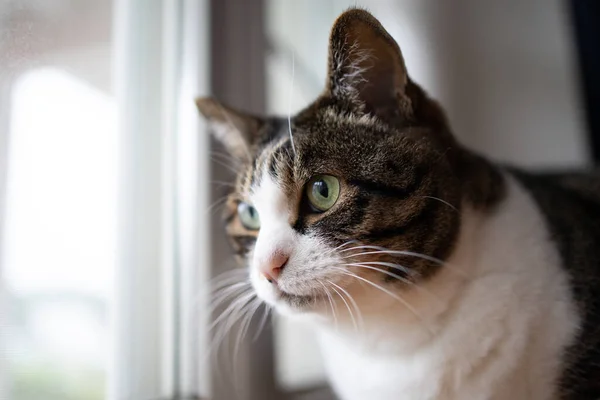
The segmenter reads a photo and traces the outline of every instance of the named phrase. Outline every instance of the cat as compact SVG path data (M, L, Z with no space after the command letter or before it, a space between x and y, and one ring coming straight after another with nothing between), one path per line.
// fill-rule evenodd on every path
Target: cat
M596 173L534 174L497 165L456 142L442 108L409 78L400 48L376 18L363 9L353 8L343 13L333 25L329 45L328 74L324 91L314 102L291 118L262 118L241 113L210 98L197 99L197 105L224 146L243 166L226 204L225 223L235 254L248 266L247 275L256 296L281 313L308 319L318 334L328 378L336 394L343 400L453 399L600 399L600 175Z

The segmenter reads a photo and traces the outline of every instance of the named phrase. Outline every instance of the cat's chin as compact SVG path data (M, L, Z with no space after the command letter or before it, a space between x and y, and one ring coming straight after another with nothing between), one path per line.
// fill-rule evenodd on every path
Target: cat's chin
M275 285L268 283L265 279L260 279L256 276L252 276L251 280L257 296L265 302L283 314L296 315L310 313L321 313L329 303L326 294L316 292L308 294L298 294L283 290Z
M298 295L287 293L288 292L279 291L279 302L284 303L290 307L295 310L302 311L314 310L325 299L317 295Z
M296 316L321 314L327 304L327 297L324 295L322 296L318 294L312 295L298 295L289 293L278 289L273 289L268 295L264 296L259 295L266 303L272 306L281 314L288 316Z
M310 320L319 319L324 317L324 304L323 299L317 297L299 296L284 294L276 303L274 306L275 310L280 314L286 317L290 317L295 319Z

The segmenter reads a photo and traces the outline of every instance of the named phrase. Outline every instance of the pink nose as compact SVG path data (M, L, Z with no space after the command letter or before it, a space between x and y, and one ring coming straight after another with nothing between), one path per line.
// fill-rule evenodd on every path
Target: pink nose
M289 257L285 253L276 252L269 258L268 262L266 262L262 271L262 274L270 283L277 282L278 279L281 273L288 261Z

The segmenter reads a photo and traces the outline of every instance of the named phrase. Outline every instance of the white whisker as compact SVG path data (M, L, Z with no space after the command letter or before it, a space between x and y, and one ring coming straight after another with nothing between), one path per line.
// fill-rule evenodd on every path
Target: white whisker
M245 274L243 275L240 274L239 276L234 276L224 277L218 281L214 281L211 285L209 290L213 293L219 292L218 291L233 284L243 283L250 284Z
M233 358L229 352L230 348L228 346L226 359L230 361L230 370L232 371L233 383L236 390L237 390L237 382L240 382L237 378L237 371L235 367L237 364L238 366L237 359L239 352L239 346L241 345L242 337L244 330L244 325L249 315L251 315L251 310L255 309L256 302L261 302L255 298L246 303L241 307L237 308L235 314L232 313L225 327L224 328L225 332L230 332L235 324L239 321L242 320L238 327L236 338L234 344L234 351Z
M351 248L340 250L340 253L349 251L357 249L372 249L377 251L369 252L351 255L347 257L350 257L368 254L384 254L382 253L410 256L420 258L440 264L447 264L444 261L434 257L419 253L403 250L394 250L388 249L384 247L373 245L363 245L359 246L355 246Z
M250 293L248 293L244 296L237 299L230 304L223 313L222 313L213 321L208 330L209 332L215 328L220 322L231 314L238 306L242 306L246 305L251 298L255 296L254 292L250 291Z
M420 253L402 250L391 250L384 247L372 245L363 245L361 246L357 246L350 248L340 250L340 253L357 249L372 249L376 251L362 253L350 255L347 257L354 257L362 255L373 254L383 254L402 255L415 257L427 260L442 265L447 264L446 262L440 259Z
M410 275L414 274L414 272L408 268L402 265L393 263L376 261L359 261L360 264L365 265L378 265L396 269L405 273L408 275Z
M233 166L224 162L224 161L214 157L214 155L210 157L212 161L226 168L235 175L237 175L240 171Z
M352 304L354 308L357 313L358 321L358 323L361 329L363 328L364 324L362 314L358 305L352 296L343 288L335 283L331 281L327 280L327 282L337 288L345 294L348 298L348 299Z
M414 252L406 251L401 251L389 250L385 248L377 246L358 246L351 249L345 249L340 251L339 253L357 248L375 249L375 251L371 251L349 255L341 258L346 259L354 257L358 257L366 255L379 254L387 254L392 255L413 257L423 259L435 263L456 273L462 277L470 280L468 274L455 265L444 261L440 259L423 254Z
M323 287L328 298L332 313L332 316L334 320L334 325L337 331L338 327L338 323L337 316L334 306L333 298L332 298L331 294L324 283L322 281L318 280L316 281L323 286Z
M384 274L399 280L400 281L410 285L416 289L431 296L436 301L441 304L442 302L440 298L436 295L430 291L414 282L399 275L385 270L374 267L361 264L345 264L345 266L351 266L355 267L368 269L383 273Z
M237 269L225 272L209 280L207 286L213 291L230 283L235 283L244 281L247 276L248 272L245 268L243 269Z
M210 303L209 312L212 313L222 302L235 295L240 295L250 291L251 290L249 282L242 282L223 288L214 296Z
M450 203L440 198L433 196L418 196L418 197L431 199L439 201L453 209L454 211L459 212L458 208L453 205Z
M254 316L258 310L259 310L263 303L260 299L256 298L255 300L255 304L247 319L248 322L244 325L242 332L242 340L244 339L251 324L251 322Z
M354 327L356 332L358 332L358 326L355 318L351 308L350 307L348 303L344 297L335 287L331 287L334 292L338 294L338 295L342 300L348 310ZM327 282L331 284L332 284L332 282L328 280Z
M245 292L244 287L250 288L251 284L247 281L243 281L238 275L243 272L247 272L245 268L239 268L233 270L227 271L210 280L200 289L199 293L192 301L192 306L184 318L189 319L195 317L195 313L199 311L198 305L204 300L207 290L211 293L208 300L209 309L208 310L208 314L212 314L217 307L225 300L230 297L237 294L237 292L243 293Z
M352 240L345 242L338 246L332 249L327 250L323 255L328 255L338 250L343 247L347 246L347 245L352 243L356 241L353 240Z
M383 269L378 268L367 265L364 265L364 263L349 263L343 265L345 266L360 267L364 267L365 269L369 269L380 272L395 278L402 282L409 284L413 284L415 283L406 278ZM375 265L379 265L377 264L372 264Z
M271 311L271 307L267 304L263 303L264 310L256 332L252 340L256 341L262 332L264 328L269 316Z
M236 358L239 352L239 348L241 345L249 327L252 319L262 302L256 298L251 301L248 306L241 314L238 320L242 320L239 327L238 336L234 348L234 365L237 365Z
M227 153L212 150L208 153L212 156L216 156L221 158L222 160L227 161L236 166L236 167L240 167L241 165L241 161Z
M413 306L404 299L396 294L385 288L369 280L352 273L342 268L336 267L332 267L339 270L344 274L355 278L365 282L376 288L381 291L387 294L400 302L420 320L433 336L433 331L429 325L417 311Z
M222 186L226 186L231 188L235 188L236 186L235 184L231 182L215 180L211 180L210 183L214 185Z
M209 216L210 213L211 215L213 211L219 207L225 204L228 199L228 197L227 195L218 199L214 202L207 208L205 212L205 216Z
M247 278L247 271L243 271L233 274L223 275L225 274L219 275L218 279L216 278L212 279L208 284L210 292L216 292L232 284L243 283L251 284L250 283Z
M213 330L217 325L219 327L214 332L212 340L207 353L207 357L215 357L219 348L230 332L230 330L240 314L252 301L248 301L254 296L254 292L249 295L243 296L232 302L229 305L212 324L209 328L209 332ZM216 360L216 370L219 371L221 367L217 357ZM228 351L224 359L230 359L229 351ZM228 345L224 350L230 350ZM224 323L220 323L225 319Z

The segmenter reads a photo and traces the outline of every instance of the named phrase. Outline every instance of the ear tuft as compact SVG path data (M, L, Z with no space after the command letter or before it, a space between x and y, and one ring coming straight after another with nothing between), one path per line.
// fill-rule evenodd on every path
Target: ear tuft
M210 97L196 98L196 104L199 111L206 119L215 138L222 143L229 152L234 156L244 160L250 159L249 150L263 123L263 119L246 114L224 105L213 98Z
M332 97L349 101L358 109L386 119L398 117L400 113L405 117L411 114L410 100L406 94L408 77L402 54L397 44L376 18L363 9L350 9L341 15L335 22L330 35L329 72L327 91Z

